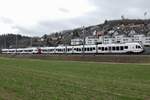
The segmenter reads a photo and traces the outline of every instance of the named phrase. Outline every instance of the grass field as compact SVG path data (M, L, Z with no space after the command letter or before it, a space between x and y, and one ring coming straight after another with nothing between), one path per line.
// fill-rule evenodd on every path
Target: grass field
M0 58L0 100L150 100L150 64L111 64L99 63L89 62L57 61L40 60L28 59L18 59L4 58Z

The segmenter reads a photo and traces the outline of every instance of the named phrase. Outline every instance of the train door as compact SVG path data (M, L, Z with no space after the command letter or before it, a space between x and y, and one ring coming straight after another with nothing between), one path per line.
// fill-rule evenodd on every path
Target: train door
M38 54L41 54L41 50L42 52L41 48L38 48Z
M112 50L112 47L110 46L108 48L110 54Z
M96 43L96 54L98 54L98 45Z

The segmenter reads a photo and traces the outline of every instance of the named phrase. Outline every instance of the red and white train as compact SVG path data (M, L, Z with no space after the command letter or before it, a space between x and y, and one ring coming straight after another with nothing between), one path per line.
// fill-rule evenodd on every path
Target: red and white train
M144 49L142 45L138 43L125 43L123 44L105 44L91 45L87 45L71 46L65 46L49 47L38 47L26 48L10 49L2 49L2 53L5 54L84 54L82 53L87 54L108 54L106 53L111 54L112 53L116 54L115 53L119 54L130 53L140 53L144 51Z

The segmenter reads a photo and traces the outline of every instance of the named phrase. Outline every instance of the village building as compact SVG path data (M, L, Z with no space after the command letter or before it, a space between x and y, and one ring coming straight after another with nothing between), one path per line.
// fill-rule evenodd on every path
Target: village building
M83 44L83 41L85 40L78 38L76 39L72 39L71 41L71 45L76 46L74 45L79 45Z
M136 42L141 43L141 44L150 46L150 36L148 37L144 36L146 35L140 34L139 35L135 35L128 37L124 35L118 35L111 37L110 35L100 36L99 37L95 36L91 36L85 37L85 45L89 45L102 44L108 44L123 43L127 43ZM71 41L71 45L82 45L84 40L82 39L72 39Z

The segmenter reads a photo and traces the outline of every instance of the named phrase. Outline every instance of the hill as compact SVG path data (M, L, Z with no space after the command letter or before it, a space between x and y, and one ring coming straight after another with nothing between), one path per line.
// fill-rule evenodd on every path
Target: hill
M84 27L81 27L76 29L70 30L66 30L61 32L57 32L43 35L42 37L29 37L18 35L9 34L5 35L1 35L0 38L0 48L15 48L16 46L19 47L39 46L56 46L60 44L65 44L69 45L71 41L71 39L76 38L82 38L85 36L92 36L95 31L100 33L104 35L108 35L113 36L120 34L123 34L128 36L132 34L130 33L137 34L143 34L147 36L150 36L150 19L145 20L139 19L125 19L121 20L111 20L109 21L107 20L106 19L104 23L97 25L95 25L82 28ZM16 44L16 40L17 38L17 42Z
M126 19L122 20L113 20L107 21L107 19L104 23L97 25L96 25L85 27L78 28L76 29L63 31L58 33L59 32L53 33L52 33L49 35L47 35L47 39L50 40L49 42L53 41L54 42L53 40L57 40L55 42L57 46L58 42L60 44L68 44L69 46L71 39L76 38L82 38L84 37L93 35L93 34L95 31L103 34L104 35L109 35L114 36L119 34L123 34L128 36L132 35L129 33L139 34L143 34L147 36L150 36L150 20L148 19L149 20L135 19ZM83 32L84 30L84 34Z

